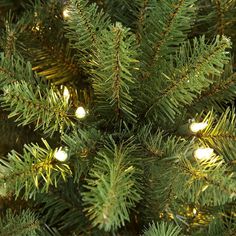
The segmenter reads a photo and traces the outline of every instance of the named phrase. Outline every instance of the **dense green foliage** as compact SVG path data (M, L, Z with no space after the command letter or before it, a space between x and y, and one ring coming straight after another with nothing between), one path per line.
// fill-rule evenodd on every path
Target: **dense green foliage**
M20 0L0 0L0 136L0 236L39 235L103 235L179 236L183 235L208 236L236 235L236 129L235 108L236 88L235 59L236 31L233 26L235 22L236 0L98 0L47 0ZM202 130L192 130L197 122L204 124Z

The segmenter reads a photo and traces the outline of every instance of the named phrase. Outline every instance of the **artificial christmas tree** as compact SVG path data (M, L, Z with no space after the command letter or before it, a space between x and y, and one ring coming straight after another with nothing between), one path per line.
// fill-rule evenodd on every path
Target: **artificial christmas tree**
M207 235L236 235L235 219L236 209L235 153L236 127L234 101L236 94L236 76L234 72L234 51L235 31L233 27L236 1L230 0L219 1L173 0L119 0L89 1L85 0L13 1L3 0L0 4L2 14L0 46L1 124L0 197L0 235L143 235L148 236Z

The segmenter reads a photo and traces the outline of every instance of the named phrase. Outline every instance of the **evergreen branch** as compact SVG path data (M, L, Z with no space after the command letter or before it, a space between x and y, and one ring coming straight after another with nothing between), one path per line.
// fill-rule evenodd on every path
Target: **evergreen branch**
M197 98L197 102L205 100L204 103L211 98L216 96L217 95L219 96L216 97L219 97L225 94L227 90L230 90L230 92L234 89L231 87L235 86L236 73L234 73L224 81L222 81L219 83L215 83L211 86L209 90L205 91ZM227 99L227 101L232 101L232 99ZM221 99L224 100L225 100L225 98ZM220 95L217 94L222 94Z
M228 165L233 167L234 169L236 162L236 152L235 143L236 139L231 139L227 141L226 142L227 137L225 140L221 139L220 138L218 142L215 142L212 146L217 152L218 153L223 156L224 160L228 163ZM206 143L208 142L204 140ZM222 142L219 141L223 140Z
M182 229L178 226L176 226L172 223L169 224L165 222L157 223L152 222L152 224L149 223L149 227L145 229L143 234L141 235L144 236L178 236L183 234L180 234L181 230Z
M61 17L61 11L59 16L58 11L62 10L62 2L41 2L39 1L34 4L30 4L29 10L21 17L19 24L22 32L18 37L17 41L22 43L22 47L18 49L24 56L30 60L33 66L33 70L37 71L39 75L57 84L69 81L75 78L81 77L81 70L76 62L68 43L64 36L63 27L64 22L61 21L57 18Z
M97 67L94 71L95 78L93 82L94 91L97 97L98 105L98 110L105 116L111 116L117 120L121 119L125 117L134 121L135 115L132 110L132 102L133 100L130 94L131 87L134 82L133 75L137 61L135 59L136 54L134 49L135 37L128 30L117 23L116 25L111 27L107 30L103 31L103 39L98 46L98 50L96 56L96 62Z
M187 158L183 158L179 160L178 165L175 167L178 174L175 177L175 183L184 183L184 186L182 186L181 190L175 185L172 186L175 193L180 199L187 199L188 202L196 203L197 202L204 205L220 206L220 205L233 201L236 195L235 187L236 187L233 175L225 163L220 157L216 156L212 156L210 160L203 160L199 162L191 163Z
M229 21L227 16L230 11L234 9L235 5L235 2L230 0L213 0L212 2L214 11L211 8L211 12L210 14L215 18L216 22L216 27L215 25L216 30L216 34L222 35L226 34L227 35L225 31L229 24Z
M66 126L70 126L73 124L69 117L66 110L68 109L67 105L61 97L52 89L44 88L44 94L42 94L40 86L33 86L23 81L21 82L17 82L7 85L3 89L4 93L1 97L2 106L7 110L11 111L8 117L16 117L15 121L20 122L20 125L26 125L31 123L35 123L35 129L43 129L44 133L52 136L55 131L59 131L63 129L62 124Z
M203 109L205 107L213 107L215 111L216 110L220 112L223 112L225 107L223 105L231 102L235 99L236 95L235 93L236 89L236 72L231 74L225 78L224 77L220 79L219 79L206 90L204 91L196 97L192 103L188 105L188 110L193 111L199 111Z
M6 37L5 41L6 39L5 45L5 49L4 51L7 58L11 57L11 54L12 56L15 50L16 31L16 29L14 29L8 20L7 20L5 24L6 26L6 36L4 37Z
M22 19L18 19L17 22L14 22L15 15L10 11L9 11L6 17L4 24L5 26L1 33L0 44L3 49L4 53L7 58L9 58L13 55L19 55L18 49L22 46L22 43L18 41L18 38L21 34L22 29L25 27L25 22L22 21Z
M83 22L86 30L89 35L91 41L91 45L95 45L97 40L96 37L96 35L92 28L94 27L92 26L90 18L87 16L86 15L86 10L84 8L87 6L83 4L84 5L80 4L83 2L79 1L76 1L76 9L78 14L80 18L80 19L84 20L81 22Z
M163 31L159 34L163 37L162 38L157 44L156 42L152 48L153 54L150 59L149 64L151 66L156 63L158 56L158 54L161 48L165 42L166 38L170 33L172 26L173 22L177 19L175 19L178 14L183 6L185 2L185 0L181 0L174 6L175 7L170 9L173 11L170 15L170 19L167 22L166 26L165 26Z
M66 231L68 235L69 233L74 231L72 230L84 231L84 228L87 222L84 215L82 210L81 199L78 195L78 188L77 184L72 183L70 178L67 183L63 184L62 182L58 188L60 188L56 191L49 192L46 196L43 194L36 194L36 201L40 207L39 212L43 217L43 221L47 223L50 227L54 227L61 231Z
M3 7L11 7L15 4L12 2L15 0L1 0L0 5L1 9Z
M146 15L145 28L144 32L140 32L142 37L141 48L143 52L143 55L140 61L144 62L143 63L141 72L143 73L142 79L148 79L155 75L163 61L167 59L185 39L189 30L191 26L191 18L194 14L194 6L195 0L176 0L162 1L158 2L153 0L147 5L150 11L146 11ZM158 18L158 24L156 21Z
M236 20L231 17L235 14L235 1L229 0L214 0L207 2L204 7L201 14L199 16L199 28L207 29L207 34L211 37L218 34L221 35L229 35L233 36L231 28L235 21ZM198 33L202 34L202 31ZM203 5L205 4L200 4Z
M228 139L227 141L229 141L229 139L235 140L236 140L236 131L235 127L236 123L235 114L235 110L234 108L232 109L228 107L226 110L220 117L212 111L208 112L208 114L203 118L204 122L208 122L208 124L207 128L201 131L198 135L199 138L205 139L210 138L214 139L215 138L224 139ZM220 140L221 143L224 140Z
M30 82L31 84L40 83L42 84L38 76L34 73L33 73L31 64L29 62L25 62L23 58L19 56L13 56L9 58L7 57L2 53L0 55L0 80L1 90L4 85L7 85L17 81L21 81L23 80L27 82Z
M136 37L138 41L139 45L141 43L142 37L142 33L144 28L146 17L146 12L148 8L148 4L150 0L144 0L142 3L141 7L140 5L139 13L137 19L137 28Z
M130 28L132 32L136 30L137 26L136 22L138 21L139 17L139 8L141 7L143 0L131 0L133 1L125 0L103 0L104 4L103 4L105 9L109 14L111 18L112 22L121 22L124 27Z
M2 67L0 67L0 82L1 84L5 84L10 82L13 74L4 68Z
M226 215L228 214L219 214L221 215L216 216L210 223L208 227L204 230L201 229L201 233L205 235L212 236L218 235L231 236L235 235L236 231L236 226L234 222L233 223L233 218L228 220L229 216ZM222 217L222 215L224 215L224 217ZM224 220L224 218L226 219L226 220Z
M39 76L42 76L51 81L55 84L61 84L72 80L76 78L81 77L81 72L73 56L68 44L62 43L62 39L59 35L57 38L57 42L49 42L45 40L35 40L36 47L30 49L31 57L33 56L32 65L33 63L33 70L36 71Z
M234 155L230 158L230 147L234 146L236 141L236 131L235 126L236 128L235 110L233 107L233 109L228 107L224 113L222 113L220 117L215 112L211 111L206 114L204 118L203 119L203 115L198 115L200 116L196 119L199 120L203 120L203 122L207 122L208 126L203 130L197 134L197 136L202 142L206 143L215 149L219 152L223 154L227 154L226 157L227 157L232 160L234 160Z
M0 67L0 71L1 75L8 76L8 77L12 77L15 75L13 74L4 68L2 67ZM2 79L2 78L1 77L1 79Z
M68 10L69 10L70 18L68 19L66 29L67 27L68 32L66 36L70 41L71 47L78 50L78 59L82 56L82 60L87 60L89 57L88 50L92 50L96 49L98 42L98 38L102 36L100 35L102 30L107 28L110 22L107 15L102 11L99 12L96 4L89 4L87 0L71 0L70 3Z
M142 146L146 149L149 156L151 156L150 155L155 157L155 160L173 156L173 153L177 155L187 150L188 150L187 146L188 142L182 139L183 138L178 138L174 136L169 135L166 139L166 135L163 131L157 130L156 129L154 133L152 130L153 128L151 124L147 125L146 125L142 128L140 130L138 134L138 138Z
M4 218L0 218L0 236L36 236L38 235L38 231L40 231L40 225L38 220L35 214L29 211L30 210L23 211L18 215L14 214L11 210L8 210L5 217Z
M149 215L156 215L156 212L161 212L165 211L169 208L179 199L185 202L190 202L194 203L199 202L205 205L220 205L233 200L236 195L234 178L232 173L223 160L218 157L212 157L210 161L206 160L201 162L191 160L192 158L188 155L192 155L193 143L189 143L175 138L164 140L161 133L150 134L147 128L144 133L141 130L141 134L147 134L149 135L144 135L143 140L153 148L161 151L162 155L161 159L154 159L152 163L147 163L148 170L147 171L148 178L147 179L146 195L148 209L147 210ZM152 207L154 204L155 208Z
M204 37L202 37L199 42L195 38L193 49L191 47L189 43L188 43L181 48L179 56L176 56L176 62L177 66L170 73L165 75L168 80L165 86L162 90L158 89L161 92L157 98L155 93L153 92L154 99L152 101L152 105L148 109L146 113L147 117L151 115L164 119L164 117L173 122L176 113L180 113L180 109L183 105L190 104L196 97L199 93L209 87L213 82L208 78L210 74L213 75L219 75L222 71L224 64L226 64L229 59L225 52L226 48L230 47L230 43L228 39L222 36L222 39L216 38L215 42L210 45L206 45Z
M221 92L223 96L223 91L221 90L227 90L232 87L231 86L235 84L236 73L234 73L229 76L229 77L224 80L219 81L218 83L214 83L209 90L203 92L203 94L197 99L201 101L204 98L202 97L207 97L208 100L211 97L213 97L220 92Z
M38 232L38 236L62 236L62 235L54 226L53 228L48 226L49 225L45 224L40 228L42 228L42 232Z
M61 139L66 145L69 148L71 156L71 168L73 172L73 177L75 182L79 182L82 174L87 175L87 174L90 169L92 164L91 162L95 153L97 152L98 146L101 141L102 137L100 131L93 128L86 129L80 128L79 131L75 131L69 135L65 134L63 135Z
M181 156L187 156L189 152L193 149L193 143L177 137L173 136L168 136L162 131L156 131L155 128L150 125L141 128L138 135L141 145L149 151L145 153L147 157L152 157L151 161L145 163L146 168L145 177L145 196L143 205L145 206L144 211L145 218L159 220L159 214L165 212L169 212L168 208L172 206L176 200L176 195L172 187L175 183L175 179L176 177L174 173L179 173L173 170L173 166L177 164L173 162ZM178 187L180 182L177 183Z
M212 1L215 3L217 11L217 20L218 18L217 25L217 34L222 35L224 34L224 13L222 8L222 4L221 1L217 0Z
M85 157L89 154L89 150L95 149L96 146L99 141L100 139L101 141L101 135L100 131L94 128L85 129L81 128L80 127L79 131L74 130L72 134L66 135L68 134L64 134L61 139L69 148L72 155L80 156L81 157Z
M134 155L135 147L133 144L126 144L116 145L112 139L112 143L105 147L105 149L100 151L93 167L90 172L90 177L87 181L87 187L88 191L83 192L83 200L85 204L87 214L92 221L92 225L104 230L107 231L115 230L125 224L125 221L130 221L129 214L130 210L135 207L135 203L140 200L140 184L138 181L139 170L135 167L134 162L135 160L131 157Z
M40 190L42 192L47 192L50 185L57 186L57 181L62 177L65 181L67 176L71 174L71 171L68 165L64 163L59 163L54 157L54 152L45 140L43 140L46 148L45 149L34 144L30 145L25 145L25 148L23 150L23 154L20 154L14 151L8 154L9 161L0 160L0 172L2 176L1 181L1 185L6 185L7 191L12 192L18 197L22 193L26 199L31 198Z
M0 159L0 236L35 235L48 236L55 235L139 235L147 236L207 235L234 236L236 231L235 215L236 209L236 127L235 109L232 104L236 96L235 74L232 67L228 67L230 42L223 34L228 35L234 40L236 33L232 26L235 22L236 0L63 0L59 1L25 0L0 0L0 13L5 14L2 4L16 6L17 14L3 26L0 18L0 50L5 51L0 56L0 105L8 111L0 115L0 132L4 138L0 144L0 156L5 143L12 150L9 134L15 143L21 144L21 134L13 136L4 126L7 122L16 121L24 132L28 125L40 131L35 134L54 136L52 145L67 146L68 162L58 161L58 148L54 149L43 139L45 146L30 144L15 150ZM193 131L188 124L182 125L183 121L194 116L197 122L207 123L207 127L197 132ZM214 154L208 159L197 157L195 150L200 146L214 148ZM86 105L90 115L76 121L73 114L73 108ZM53 85L73 80L72 84L66 85L69 91L67 99L62 97L63 86L58 89ZM211 42L206 42L204 36L187 43L185 39L199 35L199 31L211 40L218 31L219 35ZM31 211L26 211L33 217L29 219L18 209L23 207L32 209L39 214L41 223ZM195 19L195 5L198 5L202 18L196 18L201 25L190 31ZM179 131L183 131L186 126L191 129L185 137L173 136ZM53 83L51 87L44 83L39 76L46 78ZM8 212L6 208L15 209L18 215ZM33 62L33 68L19 54ZM78 119L84 115L80 114L77 109L76 114ZM224 109L229 101L232 107ZM203 113L195 116L195 111ZM103 10L110 14L111 20Z

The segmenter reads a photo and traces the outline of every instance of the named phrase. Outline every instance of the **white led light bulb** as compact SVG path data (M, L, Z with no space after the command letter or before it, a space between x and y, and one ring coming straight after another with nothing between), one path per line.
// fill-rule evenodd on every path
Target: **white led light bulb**
M81 106L77 108L75 112L75 116L79 119L81 119L85 117L86 116L86 112L84 108Z
M198 148L198 149L194 151L194 157L199 160L206 160L210 159L213 155L214 154L214 150L211 148Z
M68 104L70 96L70 93L67 87L65 86L63 91L63 95L64 99L66 102Z
M63 11L63 17L65 20L69 18L70 16L70 12L66 7Z
M65 149L64 151L61 146L60 148L55 150L54 154L54 158L61 162L63 162L67 160L68 158L68 154Z
M198 123L194 122L190 125L190 130L194 133L196 133L206 128L208 124L205 122Z

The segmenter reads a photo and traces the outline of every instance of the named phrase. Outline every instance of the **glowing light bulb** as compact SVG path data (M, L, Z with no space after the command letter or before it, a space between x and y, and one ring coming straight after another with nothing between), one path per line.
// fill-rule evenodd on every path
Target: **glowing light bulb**
M81 119L85 117L86 116L86 112L84 108L80 106L80 107L77 108L75 112L75 116L79 119Z
M68 158L68 154L65 149L64 151L61 146L60 148L55 150L54 154L54 158L58 160L59 161L63 162L67 160Z
M205 122L198 123L194 122L190 125L190 130L194 133L196 133L206 128L208 124Z
M70 93L67 87L65 86L63 91L63 95L64 99L66 102L67 104L68 102L70 97Z
M194 151L194 157L197 159L202 160L206 160L210 159L213 155L214 154L214 150L211 148L198 148L198 149Z
M32 27L32 30L33 32L40 31L40 24L38 23L36 23L36 25Z
M65 20L69 18L70 16L70 12L66 7L63 11L63 17Z

